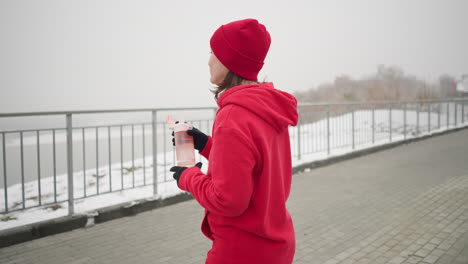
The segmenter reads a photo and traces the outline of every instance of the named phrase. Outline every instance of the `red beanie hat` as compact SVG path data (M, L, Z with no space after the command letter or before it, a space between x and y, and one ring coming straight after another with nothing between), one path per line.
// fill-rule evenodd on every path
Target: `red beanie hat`
M244 19L223 25L216 30L210 40L210 45L213 52L220 62L232 72L246 79L250 80L257 81L257 76L264 64L264 60L270 47L271 40L270 35L265 26L261 24L255 19Z

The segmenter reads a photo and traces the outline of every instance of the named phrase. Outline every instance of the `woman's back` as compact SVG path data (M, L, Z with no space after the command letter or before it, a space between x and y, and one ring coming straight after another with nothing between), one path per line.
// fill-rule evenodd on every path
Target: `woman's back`
M231 129L240 135L237 143L237 137L233 137L229 146L238 149L237 145L248 146L242 157L238 157L241 153L234 155L229 159L217 160L216 156L227 156L218 152L229 152L231 149L215 148L210 152L210 168L208 172L208 177L222 177L226 183L217 183L220 188L229 184L228 189L236 194L252 189L244 195L250 195L247 208L238 216L224 215L217 212L209 212L207 217L214 241L214 246L211 254L217 261L212 263L248 263L243 261L248 259L256 261L251 263L290 263L294 254L295 243L293 226L291 218L286 208L286 202L291 188L292 172L288 125L295 125L297 121L297 109L296 100L290 95L275 89L271 83L234 87L221 96L219 101L220 109L217 115L213 130L213 140L215 145L217 140L217 130L222 129ZM222 175L218 167L226 167L228 163L234 163L236 167ZM241 168L250 164L255 164L250 175L238 175L249 168ZM253 163L239 161L246 158L254 159ZM226 192L223 188L216 192ZM243 180L234 180L229 178L235 178Z

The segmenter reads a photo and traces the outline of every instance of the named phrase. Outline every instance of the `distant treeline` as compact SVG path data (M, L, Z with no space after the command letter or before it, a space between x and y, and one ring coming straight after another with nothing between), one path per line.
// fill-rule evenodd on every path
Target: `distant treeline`
M410 100L426 100L462 96L456 90L456 78L447 74L441 75L436 83L429 83L424 80L419 79L415 76L407 74L399 67L381 65L377 67L377 72L365 78L356 80L346 75L338 76L333 83L329 83L323 84L304 92L296 92L294 94L300 102L309 102L313 103L320 102L342 102L365 101L387 101Z

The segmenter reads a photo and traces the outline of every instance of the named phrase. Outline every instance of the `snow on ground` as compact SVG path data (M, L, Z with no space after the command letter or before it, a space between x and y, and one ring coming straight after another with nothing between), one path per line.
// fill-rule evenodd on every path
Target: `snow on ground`
M375 110L374 115L374 134L372 130L372 111L355 111L354 116L355 121L354 134L355 149L352 148L353 134L351 128L352 113L349 113L330 118L330 155L327 151L328 138L327 133L327 120L322 120L309 124L301 124L299 132L301 138L299 143L297 127L290 129L290 135L293 158L293 166L341 155L355 151L389 143L391 138L392 142L403 140L406 130L406 138L416 137L425 134L443 131L447 129L447 123L446 116L435 113L419 113L419 120L415 111L406 111L406 129L403 110L393 110L391 116L391 130L389 123L390 115L388 110ZM112 164L110 170L108 165L100 167L97 176L95 167L86 171L86 178L81 171L74 173L74 182L75 210L76 214L82 214L91 213L97 209L113 205L130 202L139 199L155 199L171 197L182 192L177 186L169 169L174 163L174 155L173 151L158 154L157 171L158 191L156 196L153 195L153 169L151 156L146 157L144 168L142 159L135 161L134 168L131 161L125 162L122 170L120 163ZM49 203L49 205L11 212L2 215L0 223L0 230L33 223L68 215L68 203L67 174L57 175L55 186L53 177L41 178L42 204ZM22 184L16 184L8 188L9 199L8 204L9 210L21 209L23 205ZM25 182L25 208L39 205L37 194L38 186L37 181ZM197 155L197 160L204 163L202 170L206 172L208 162L203 158ZM5 202L3 197L0 201L0 208L5 209ZM299 160L298 148L302 149ZM453 120L449 120L450 126L454 125ZM98 186L100 194L95 196ZM0 189L2 197L4 190ZM419 129L415 126L419 122ZM468 114L465 119L468 122Z
M143 169L143 160L135 160L135 166L132 171L132 161L125 162L121 173L120 163L111 165L111 177L109 177L109 166L99 167L99 175L96 179L96 168L86 170L86 177L80 172L74 172L74 191L75 203L75 210L76 214L91 212L97 209L109 206L133 201L139 199L162 199L182 193L172 178L172 174L169 170L174 164L172 151L165 154L159 154L157 168L158 174L157 195L153 196L153 175L152 156L147 157L145 161L147 166ZM41 179L42 204L53 203L49 205L19 211L11 212L2 217L3 221L0 222L0 230L68 215L68 200L67 175L63 174L56 177L56 186L54 186L54 177L49 177ZM9 198L9 210L22 209L22 184L16 184L8 188ZM25 183L25 208L38 206L38 186L37 181ZM202 171L206 172L208 162L198 155L197 161L203 161ZM0 200L0 208L5 208L4 200ZM96 194L99 181L99 195ZM53 202L56 193L57 203ZM4 193L3 189L0 189L0 193ZM112 192L109 191L112 184ZM86 190L86 196L92 196L84 198Z

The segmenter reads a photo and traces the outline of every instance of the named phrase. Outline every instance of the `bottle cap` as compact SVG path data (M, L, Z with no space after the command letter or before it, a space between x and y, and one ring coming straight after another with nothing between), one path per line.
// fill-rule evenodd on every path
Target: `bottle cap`
M170 126L168 127L175 132L185 131L189 130L193 128L193 125L190 123L185 122L183 119L181 120L176 124L177 123L173 120L171 115L168 115L166 119L166 123Z

